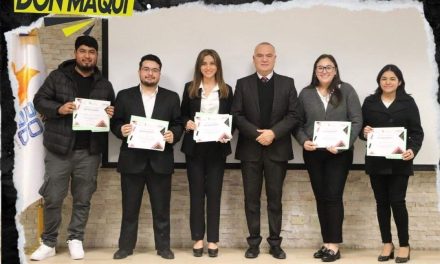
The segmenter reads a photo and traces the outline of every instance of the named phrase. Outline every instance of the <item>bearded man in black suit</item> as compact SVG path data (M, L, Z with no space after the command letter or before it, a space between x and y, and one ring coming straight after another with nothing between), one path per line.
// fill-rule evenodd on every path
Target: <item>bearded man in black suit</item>
M152 210L155 245L158 255L166 259L174 259L174 254L170 248L170 208L171 186L171 175L174 171L173 145L180 140L183 130L180 114L180 101L177 93L158 86L160 78L162 63L157 56L150 54L142 57L139 66L139 72L140 84L119 92L116 99L114 117L111 127L113 133L122 140L117 169L121 174L122 207L123 211L118 251L114 253L113 259L122 259L132 254L137 241L138 221L143 192L146 184L148 190ZM127 144L127 137L133 129L130 120L132 115L156 119L169 122L168 129L164 134L165 147L163 151L129 148Z

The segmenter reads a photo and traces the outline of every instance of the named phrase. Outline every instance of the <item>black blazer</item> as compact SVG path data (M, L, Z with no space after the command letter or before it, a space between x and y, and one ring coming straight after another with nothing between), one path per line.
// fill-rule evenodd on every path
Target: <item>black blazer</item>
M374 94L369 96L365 99L362 107L363 119L363 127L367 126L376 127L405 127L407 130L407 149L412 149L416 156L421 147L424 136L423 130L421 126L418 108L413 98L409 95L402 92L398 92L394 101L387 109L384 105L379 94ZM383 157L377 157L365 156L365 168L367 174L394 174L413 175L413 160L408 161L387 159ZM362 131L359 138L365 140Z
M189 89L191 82L185 83L185 87L182 99L181 110L183 124L183 128L189 120L194 120L195 112L200 112L201 102L201 90L199 90L199 97L193 98L194 99L189 98ZM194 155L194 150L197 143L193 140L193 131L191 130L184 134L183 143L182 141L181 151L187 155ZM233 95L232 88L227 84L229 90L228 97L219 99L219 109L218 114L230 114L232 105ZM226 143L219 143L222 147L222 155L225 157L231 153L231 149L230 142Z
M139 85L134 87L122 90L118 93L115 104L115 110L111 125L111 129L115 136L122 139L117 169L121 173L141 173L149 162L154 172L162 174L170 174L174 172L174 164L173 145L180 140L182 133L182 124L180 116L180 102L178 94L159 86L154 107L152 114L152 118L167 121L169 122L168 130L172 131L174 136L174 140L173 144L166 143L164 152L158 151L129 148L126 142L127 138L122 136L121 127L125 124L129 124L131 115L141 116L145 117L145 112L142 100Z
M277 161L286 161L294 158L291 142L291 131L299 124L298 105L297 93L294 84L294 79L274 73L274 96L270 124L270 128L275 134L275 139L272 144L266 147L258 143L255 139L260 135L257 131L261 126L257 83L258 79L257 72L237 81L232 108L235 124L239 131L239 136L235 155L237 159L244 161L259 161L264 148L271 159Z

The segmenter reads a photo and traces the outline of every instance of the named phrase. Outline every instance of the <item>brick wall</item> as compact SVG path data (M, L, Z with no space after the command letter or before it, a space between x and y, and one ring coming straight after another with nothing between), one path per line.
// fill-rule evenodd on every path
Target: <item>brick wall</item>
M306 171L288 171L284 187L283 202L283 244L287 247L317 247L321 241L320 232L315 203L309 180ZM344 246L352 248L378 248L381 243L375 210L375 202L368 178L363 171L351 171L346 185L344 198L345 208L344 235ZM438 196L436 188L437 181L435 172L417 172L415 177L410 178L407 201L410 218L410 243L413 248L426 249L440 249L440 213L438 209ZM86 247L117 247L121 217L121 199L119 174L113 169L100 169L99 174L99 182L98 189L92 200L92 207L84 241ZM225 174L222 200L220 246L225 247L246 247L247 230L244 210L241 174L239 170L227 170ZM191 247L189 224L189 197L188 184L185 170L177 170L173 177L171 209L171 241L173 247ZM65 38L59 25L40 29L40 40L48 72L54 69L64 60L73 58L74 40L83 31ZM140 216L138 247L153 247L153 236L151 210L146 190ZM22 215L21 221L25 228L25 234L29 245L36 242L36 208L33 204ZM70 220L72 202L70 194L63 205L63 222L60 230L59 245L65 246L67 224ZM262 234L265 238L268 232L265 196L262 195ZM101 48L101 23L98 19L91 34L97 38ZM393 235L397 234L393 223ZM101 65L100 57L97 65Z
M40 44L48 73L57 68L59 64L66 60L74 58L74 43L77 37L81 35L88 27L84 28L69 36L65 37L62 29L70 25L76 24L74 22L64 24L41 28L38 32L40 40ZM99 48L98 66L101 70L102 48L102 43L101 32L102 24L100 19L96 19L88 26L94 25L90 35L96 38L98 42Z
M283 220L282 233L284 246L298 248L317 247L321 241L320 232L314 197L306 171L290 170L286 178L283 196ZM361 171L350 171L344 195L345 212L344 231L344 247L357 248L375 248L380 247L381 241L375 211L375 202L368 177ZM410 219L410 243L412 248L419 249L440 249L440 213L437 206L438 198L436 187L436 176L434 172L417 172L415 176L410 178L407 196L407 202ZM121 220L121 206L120 175L113 169L100 169L97 192L93 195L90 217L87 225L84 243L86 247L117 247ZM246 247L247 230L244 210L243 191L240 170L227 170L225 174L221 208L220 239L220 247ZM180 169L173 175L171 205L171 239L172 247L192 247L192 242L190 237L189 222L189 198L188 183L185 170ZM154 247L151 211L147 190L145 190L140 216L138 247ZM26 237L29 243L35 242L36 232L36 206L31 206L22 216ZM67 226L70 220L72 201L70 194L66 199L63 208L63 219L59 237L59 246L65 246ZM265 196L263 190L262 201L262 236L267 238L268 232ZM398 244L395 227L393 223L394 242Z

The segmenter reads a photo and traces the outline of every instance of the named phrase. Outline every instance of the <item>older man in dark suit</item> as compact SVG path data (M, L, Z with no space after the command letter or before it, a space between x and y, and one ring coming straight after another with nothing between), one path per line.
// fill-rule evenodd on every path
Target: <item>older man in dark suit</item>
M113 133L122 140L117 168L121 175L122 207L123 211L118 251L114 253L113 259L122 259L132 254L137 240L138 221L143 192L146 184L149 194L152 211L155 246L158 255L166 259L173 259L174 255L170 248L170 207L171 185L171 175L174 171L173 144L179 141L183 131L180 115L180 101L177 93L158 86L160 78L162 63L157 56L149 54L141 58L139 65L140 85L120 91L116 99L114 119L111 128ZM164 139L166 143L164 151L147 150L127 147L127 137L131 131L130 119L132 115L161 120L169 122L168 129L164 134Z
M280 237L282 218L282 189L287 167L287 161L293 159L293 154L291 142L291 133L298 123L297 105L298 101L293 79L288 77L277 74L273 71L276 59L276 54L274 46L267 42L262 42L256 46L253 57L256 73L238 80L236 86L232 110L235 122L239 132L239 136L236 150L236 158L241 160L241 166L245 200L245 210L249 233L247 240L249 247L245 254L245 258L256 258L260 252L259 248L262 238L260 234L260 201L263 179L265 180L269 226L269 236L267 240L270 246L270 254L276 258L283 259L287 257L281 246L282 237Z

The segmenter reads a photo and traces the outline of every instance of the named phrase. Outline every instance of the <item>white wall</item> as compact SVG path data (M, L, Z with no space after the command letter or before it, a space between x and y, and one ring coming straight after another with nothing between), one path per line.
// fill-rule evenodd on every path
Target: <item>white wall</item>
M385 64L392 63L398 65L403 72L408 93L413 95L420 109L425 136L424 144L415 161L416 164L437 164L439 158L437 136L438 127L436 115L438 110L438 105L435 100L436 68L433 63L433 46L432 33L426 31L429 27L424 20L421 4L408 1L400 3L379 3L375 6L370 3L344 4L336 5L334 1L325 1L326 5L315 4L324 1L308 1L307 7L296 1L292 3L279 3L268 6L260 4L248 4L237 6L205 6L201 4L190 4L167 9L152 10L129 17L109 19L109 77L116 91L139 84L139 79L137 75L138 63L142 56L149 53L158 55L163 63L160 86L176 91L181 97L184 83L191 79L196 57L199 51L205 48L213 48L221 55L226 82L234 87L237 79L253 73L252 55L255 45L262 41L268 41L275 45L277 52L276 72L294 78L298 92L310 82L314 60L322 53L332 53L337 59L342 80L352 84L357 91L361 101L378 87L375 80L378 72ZM117 161L120 140L110 135L109 162ZM355 146L356 150L354 163L364 163L364 143L358 140ZM295 141L294 148L296 155L294 163L302 163L301 149ZM175 148L176 162L185 162L179 144ZM232 155L228 157L228 162L237 162Z

